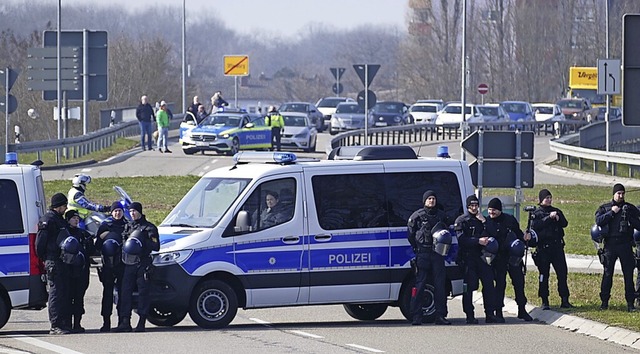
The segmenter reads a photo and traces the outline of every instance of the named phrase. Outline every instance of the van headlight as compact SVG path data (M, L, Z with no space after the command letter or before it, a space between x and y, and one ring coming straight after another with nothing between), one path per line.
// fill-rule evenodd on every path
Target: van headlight
M191 254L192 254L193 250L182 250L180 251L175 251L159 253L154 256L153 261L153 265L158 266L162 266L169 265L177 263L181 263L188 259Z

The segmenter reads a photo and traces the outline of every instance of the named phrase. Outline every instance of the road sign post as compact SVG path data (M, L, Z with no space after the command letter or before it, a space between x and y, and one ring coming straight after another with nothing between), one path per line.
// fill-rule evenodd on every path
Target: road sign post
M484 83L480 83L477 88L479 94L480 92L481 96L481 104L484 104L484 95L488 93L489 89L488 85Z
M238 105L238 76L245 76L249 75L249 55L228 55L223 57L224 76L234 76L234 104L236 108Z
M18 76L18 72L13 70L10 68L6 68L3 70L0 69L0 81L5 88L5 93L4 97L0 98L0 107L4 107L5 119L5 138L4 153L8 152L8 143L10 115L12 113L17 109L18 104L17 100L14 96L9 94L10 91Z
M367 93L363 93L364 99L365 123L365 135L366 143L369 144L368 127L368 115L370 94L368 89L371 82L376 75L380 67L380 64L354 64L353 66L357 74L364 86L364 90ZM375 100L375 93L373 96Z
M346 70L346 68L339 67L337 68L330 68L330 70L336 81L332 88L333 92L339 97L340 95L343 91L343 86L340 82L341 77L344 73Z

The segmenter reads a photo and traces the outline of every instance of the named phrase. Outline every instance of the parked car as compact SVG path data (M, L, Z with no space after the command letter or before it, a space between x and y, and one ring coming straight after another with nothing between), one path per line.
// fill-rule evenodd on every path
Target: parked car
M509 117L503 107L499 105L476 105L477 113L473 116L466 120L470 123L484 123L488 124L492 123L509 122ZM491 129L494 127L488 127Z
M561 108L557 104L551 103L533 103L532 106L534 113L535 120L538 122L553 121L562 121L566 119L562 112Z
M565 99L561 99L556 102L560 107L566 119L583 120L590 122L596 120L599 112L598 108L592 107L590 101L584 98L567 98Z
M374 126L378 127L411 124L407 106L405 103L397 101L381 101L374 106L371 111L373 115Z
M345 97L325 97L318 100L316 104L317 109L322 113L323 117L323 123L322 130L328 129L330 122L331 118L333 114L336 110L338 104L345 102L355 102L355 100L351 98Z
M314 152L316 149L318 131L311 123L309 117L304 113L280 113L283 117L285 126L281 138L281 146L285 148L292 148L301 149L307 152Z
M446 126L459 125L463 121L462 114L462 104L458 102L459 103L450 103L445 106L442 110L438 112L435 124L438 126ZM478 113L476 105L472 104L466 104L465 111L465 121L470 119L470 118Z
M282 114L292 112L306 113L309 116L311 123L315 126L318 131L322 131L323 123L323 115L314 104L307 102L288 102L281 105L278 110Z
M620 108L618 107L610 107L610 112L609 114L610 120L622 119L622 112ZM599 113L598 111L597 120L600 121L605 121L606 107L598 107Z
M442 105L439 103L426 103L418 102L409 107L409 114L413 123L416 124L426 124L431 125L435 124L435 121L437 116L437 112L442 109Z
M420 99L415 102L417 103L434 103L439 104L442 108L445 104L444 100L440 99Z
M335 112L332 117L329 126L329 131L332 136L340 132L359 129L364 129L365 125L365 111L355 102L346 102L338 104ZM367 121L369 127L373 127L373 115L371 112Z

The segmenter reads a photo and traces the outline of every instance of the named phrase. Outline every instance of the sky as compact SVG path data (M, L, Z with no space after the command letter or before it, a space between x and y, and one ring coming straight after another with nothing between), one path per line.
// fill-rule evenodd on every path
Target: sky
M269 32L284 37L292 36L301 30L306 28L311 24L319 24L332 27L338 30L346 30L369 24L397 26L404 31L406 27L407 0L228 0L184 0L187 8L187 16L206 16L213 13L224 22L227 27L241 34L250 34L258 28L264 31L264 21L271 24ZM134 11L150 6L166 5L181 8L183 0L61 0L63 8L73 3L86 4L90 1L98 3L102 6L125 6Z

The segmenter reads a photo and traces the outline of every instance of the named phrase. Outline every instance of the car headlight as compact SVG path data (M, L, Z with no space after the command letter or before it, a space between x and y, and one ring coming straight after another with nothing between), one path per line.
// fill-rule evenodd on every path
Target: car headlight
M224 134L220 136L224 139L228 139L230 136L230 134Z
M576 113L573 113L572 115L573 117L577 117L578 115L577 111Z
M164 266L184 262L192 254L193 250L183 250L179 251L174 251L155 254L153 260L153 265L158 266Z

